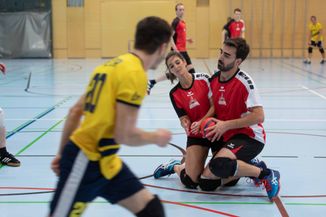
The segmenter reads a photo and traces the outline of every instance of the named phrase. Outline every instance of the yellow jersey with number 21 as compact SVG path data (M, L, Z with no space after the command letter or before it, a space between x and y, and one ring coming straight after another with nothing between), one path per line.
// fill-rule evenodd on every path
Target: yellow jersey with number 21
M122 162L117 153L120 147L113 138L114 134L116 112L115 108L117 102L123 103L130 106L139 107L141 104L146 94L147 82L147 75L143 67L141 59L133 54L129 53L117 57L97 67L92 74L85 94L84 117L82 122L78 129L74 132L70 138L86 155L92 161L99 161L102 173L106 178L111 179L121 170Z

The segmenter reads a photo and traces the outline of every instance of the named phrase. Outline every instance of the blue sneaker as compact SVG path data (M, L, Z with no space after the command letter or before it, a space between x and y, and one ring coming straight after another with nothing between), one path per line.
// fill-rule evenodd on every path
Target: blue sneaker
M154 175L153 173L155 179L159 179L158 178L173 174L174 172L175 174L174 167L175 165L179 165L181 164L180 160L173 160L173 159L168 162L157 167L158 168L154 171Z
M280 174L279 172L275 170L271 170L271 171L270 175L266 176L262 181L265 187L268 197L271 201L277 196L280 190Z
M251 160L250 163L251 164L262 169L267 169L267 167L264 161L261 161L257 158L255 158ZM250 179L254 180L253 181L255 185L256 186L258 187L259 186L263 183L262 182L259 178L254 177Z

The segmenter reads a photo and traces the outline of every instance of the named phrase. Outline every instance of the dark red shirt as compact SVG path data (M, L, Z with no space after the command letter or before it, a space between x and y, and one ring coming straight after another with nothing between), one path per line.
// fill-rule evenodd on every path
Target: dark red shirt
M237 119L249 114L249 109L258 106L262 106L256 87L252 79L246 72L239 70L234 76L227 81L220 81L220 72L216 72L212 77L210 81L214 106L217 119L225 121L230 120ZM266 136L262 123L242 128L229 130L223 134L224 141L228 141L231 137L237 134L244 134L260 142L265 143Z
M180 19L177 16L173 21L171 25L172 25L172 29L173 29L175 33L174 32L173 39L175 44L179 52L180 51L186 51L186 25L185 21Z
M228 23L224 26L224 28L227 32L228 30L229 35L227 35L231 38L236 38L241 37L242 32L245 30L245 27L243 22L241 21L236 21L233 19Z
M178 83L170 92L170 98L174 108L179 118L186 115L190 118L191 123L200 120L204 116L205 116L210 108L210 104L209 100L211 96L211 92L207 74L201 73L192 74L193 78L193 82L189 88L185 89ZM191 137L202 138L202 134L197 134L195 135L188 135Z

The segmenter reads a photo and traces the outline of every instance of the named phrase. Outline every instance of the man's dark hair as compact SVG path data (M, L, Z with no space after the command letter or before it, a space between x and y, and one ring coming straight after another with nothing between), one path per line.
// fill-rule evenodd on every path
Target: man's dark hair
M236 12L241 12L241 9L239 8L235 8L234 10L234 14Z
M232 47L236 48L236 58L240 58L243 62L246 59L250 51L250 48L245 39L241 38L234 38L232 39L228 39L224 41L224 44L230 47Z
M177 3L175 6L175 10L176 12L179 6L183 6L183 3Z
M145 18L138 22L136 29L135 37L135 41L134 48L145 52L148 54L153 54L162 44L167 43L169 42L172 34L172 31L170 25L164 20L158 17L152 16Z

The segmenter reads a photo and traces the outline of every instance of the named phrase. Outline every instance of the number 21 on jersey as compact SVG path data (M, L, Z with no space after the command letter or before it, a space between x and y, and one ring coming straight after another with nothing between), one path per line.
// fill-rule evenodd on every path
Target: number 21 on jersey
M90 113L94 113L99 99L100 94L102 90L104 84L106 80L106 74L103 74L97 73L93 78L88 87L86 97L84 110L90 112Z

